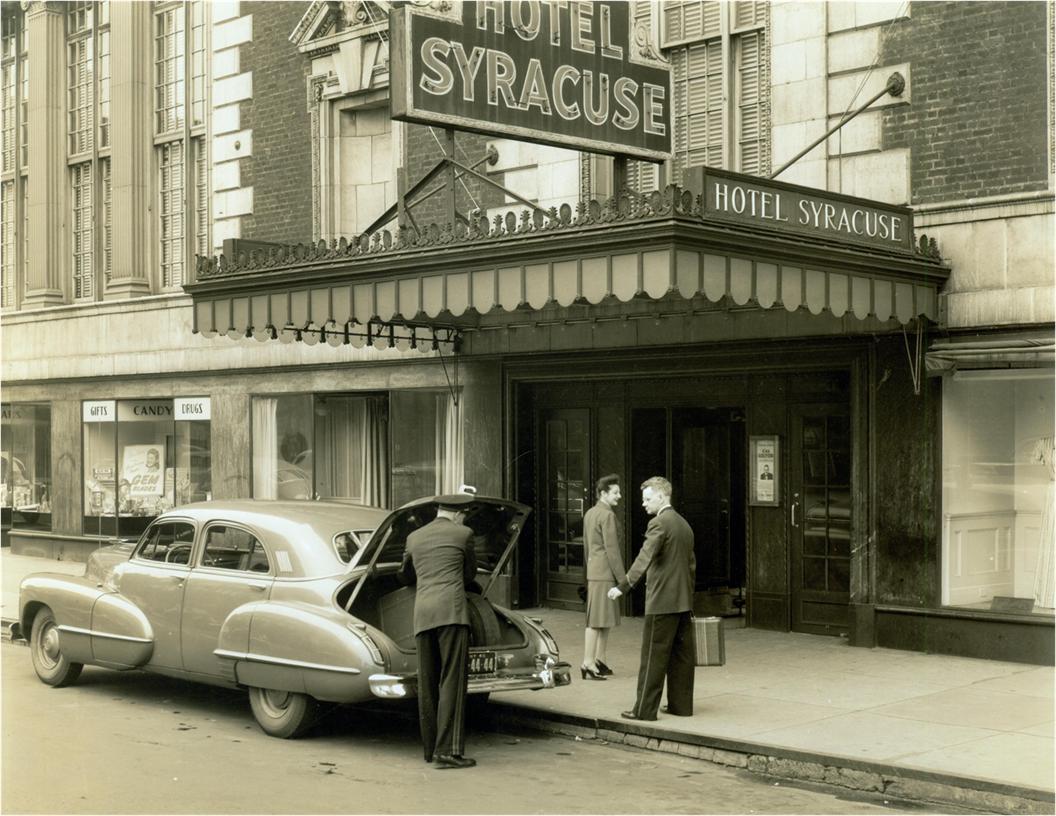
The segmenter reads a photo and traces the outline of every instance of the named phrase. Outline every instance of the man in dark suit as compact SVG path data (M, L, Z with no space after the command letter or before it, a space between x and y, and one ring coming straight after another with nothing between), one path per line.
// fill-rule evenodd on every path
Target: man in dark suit
M647 580L645 616L636 701L633 708L620 714L623 718L634 720L656 720L666 677L668 706L664 711L679 716L692 716L695 663L695 647L692 618L695 571L694 536L689 524L670 506L671 483L663 477L652 477L642 484L642 505L653 518L649 523L642 548L623 580L607 594L616 600L645 576Z
M406 584L416 584L414 619L418 665L418 692L420 727L426 762L434 762L441 769L471 768L477 762L464 756L465 705L468 676L468 650L470 621L466 588L476 577L476 560L471 541L472 530L463 525L466 509L475 497L463 493L438 497L437 517L408 536L399 578Z

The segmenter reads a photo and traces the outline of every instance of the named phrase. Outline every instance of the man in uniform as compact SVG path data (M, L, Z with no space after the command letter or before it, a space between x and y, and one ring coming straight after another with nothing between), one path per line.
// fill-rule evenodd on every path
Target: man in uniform
M468 650L470 621L466 588L476 577L476 560L471 541L472 530L463 525L465 511L474 498L470 493L439 496L437 517L408 536L399 576L404 583L416 585L413 623L415 632L418 663L418 695L420 726L426 762L435 762L439 769L471 768L477 762L464 756L465 703L468 677Z
M694 535L687 521L671 507L671 483L658 475L641 484L643 508L653 517L648 524L643 546L626 575L607 595L615 600L634 586L643 575L647 577L645 618L635 706L620 716L633 720L656 720L666 677L668 705L664 711L677 716L692 716L695 664L695 645L692 622L692 609L695 575Z

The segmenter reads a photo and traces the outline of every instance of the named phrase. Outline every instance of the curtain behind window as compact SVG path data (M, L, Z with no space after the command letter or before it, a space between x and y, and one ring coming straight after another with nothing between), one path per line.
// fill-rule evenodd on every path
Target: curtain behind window
M452 395L448 393L436 394L436 418L435 451L436 467L435 487L437 495L456 492L464 482L464 443L462 429L460 405L456 405Z
M253 497L260 499L277 499L276 463L279 458L277 424L277 398L257 398L252 401L253 467Z
M388 497L389 457L388 452L387 411L383 398L372 398L365 401L360 434L362 454L361 461L361 474L362 500L364 504L380 507L387 507Z

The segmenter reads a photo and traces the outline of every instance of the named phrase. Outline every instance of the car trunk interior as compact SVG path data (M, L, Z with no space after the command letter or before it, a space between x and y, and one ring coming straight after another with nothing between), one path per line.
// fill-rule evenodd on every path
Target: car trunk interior
M375 568L374 572L365 582L348 613L359 620L380 630L403 650L413 652L415 643L413 616L415 588L402 585L397 576L398 566L386 564ZM504 615L503 611L492 606L481 594L480 585L473 585L468 593L470 618L470 647L508 648L523 647L527 643L525 635ZM342 609L346 607L357 581L352 579L337 592L336 600ZM480 574L481 583L485 583L491 576Z

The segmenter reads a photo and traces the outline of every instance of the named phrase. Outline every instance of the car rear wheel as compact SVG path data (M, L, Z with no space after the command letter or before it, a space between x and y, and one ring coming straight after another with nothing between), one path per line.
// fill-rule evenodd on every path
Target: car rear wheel
M304 734L315 723L319 710L318 702L307 694L251 687L249 693L251 708L257 723L266 734L281 738L295 738Z
M41 681L53 687L62 687L73 683L79 677L84 664L72 662L63 654L60 647L58 627L51 609L45 607L38 612L33 621L30 639L31 658L36 673Z

